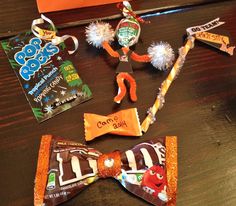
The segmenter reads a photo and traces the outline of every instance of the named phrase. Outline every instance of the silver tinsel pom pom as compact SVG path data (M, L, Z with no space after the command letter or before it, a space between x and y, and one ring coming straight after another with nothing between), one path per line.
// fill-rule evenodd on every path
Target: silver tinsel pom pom
M102 43L105 41L110 42L114 40L114 37L115 33L110 24L109 23L99 22L93 22L87 27L86 28L86 32L85 30L86 35L86 39L88 43L93 45L94 46L98 48L102 47Z
M173 63L175 56L174 57L174 52L171 46L166 42L160 42L158 43L153 43L148 49L148 53L151 58L151 61L152 65L160 70L167 70Z

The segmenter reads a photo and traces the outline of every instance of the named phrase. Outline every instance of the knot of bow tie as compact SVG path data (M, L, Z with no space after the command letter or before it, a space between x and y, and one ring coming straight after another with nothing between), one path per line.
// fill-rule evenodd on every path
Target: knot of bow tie
M114 152L100 155L97 161L98 169L98 176L102 178L111 177L115 177L120 174L121 170L121 158L119 150Z

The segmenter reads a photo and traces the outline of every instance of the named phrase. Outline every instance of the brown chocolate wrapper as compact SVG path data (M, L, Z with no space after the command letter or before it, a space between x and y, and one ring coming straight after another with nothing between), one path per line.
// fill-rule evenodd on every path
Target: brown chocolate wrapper
M145 141L124 152L117 151L107 154L103 154L94 149L78 143L49 135L42 136L39 153L34 192L34 206L52 206L60 204L70 199L80 192L90 184L100 178L113 177L117 180L129 191L135 195L140 197L152 204L158 206L172 206L176 205L177 182L177 138L168 136Z
M85 137L86 141L90 141L97 137L107 133L125 136L140 136L142 135L141 128L138 115L137 108L132 108L130 109L122 110L113 114L106 116L99 115L87 113L84 114L84 119Z

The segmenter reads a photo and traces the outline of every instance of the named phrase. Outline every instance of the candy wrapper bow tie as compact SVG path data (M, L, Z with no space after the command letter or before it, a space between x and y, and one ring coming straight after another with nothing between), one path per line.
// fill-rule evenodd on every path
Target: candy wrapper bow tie
M57 205L73 197L87 186L100 178L105 178L112 177L119 181L127 190L153 204L158 206L171 205L175 205L177 184L177 138L173 137L153 138L155 139L143 142L124 152L119 151L103 154L97 150L78 143L59 138L54 137L50 135L42 136L35 182L34 206L49 205Z

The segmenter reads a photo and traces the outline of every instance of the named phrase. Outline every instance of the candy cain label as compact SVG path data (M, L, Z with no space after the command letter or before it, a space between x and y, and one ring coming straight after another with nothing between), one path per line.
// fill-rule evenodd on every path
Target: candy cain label
M75 144L72 142L62 141L54 139L50 161L47 186L45 196L45 200L46 205L57 205L71 198L84 189L88 185L98 179L98 175L97 160L101 153L94 149L80 144ZM166 190L165 153L164 138L157 138L154 140L141 143L121 154L121 162L122 160L121 173L116 178L121 184L131 192L139 196L149 202L156 205L164 205L167 199Z
M72 62L68 60L69 56L64 42L58 45L54 45L49 41L43 40L35 36L30 32L26 32L10 39L1 42L3 48L8 57L10 63L19 80L27 98L31 106L36 119L41 122L78 104L90 99L92 95L88 86L82 82L82 80L78 74Z

